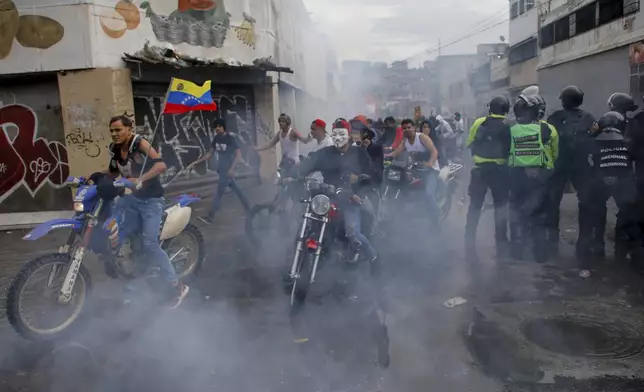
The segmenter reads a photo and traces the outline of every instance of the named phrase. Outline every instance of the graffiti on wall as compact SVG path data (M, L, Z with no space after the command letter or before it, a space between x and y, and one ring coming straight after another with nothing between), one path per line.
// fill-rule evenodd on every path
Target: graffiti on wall
M220 95L213 93L213 98L217 104L217 111L205 112L192 112L181 115L167 115L163 116L153 140L153 144L158 148L168 168L162 179L163 184L169 182L191 163L204 154L211 148L211 141L215 134L213 121L218 118L225 118L228 132L235 136L240 146L242 157L247 165L247 172L259 173L259 156L251 147L255 145L256 131L255 111L252 98L242 94ZM134 94L135 119L137 132L150 139L159 119L163 98L162 96L148 96ZM216 169L214 162L205 162L195 167L196 175L206 175Z
M37 15L20 15L15 3L11 0L0 0L0 60L7 58L11 52L15 39L22 47L35 49L44 50L49 48L61 41L64 35L64 27L57 21L49 17Z
M95 129L100 126L95 108L90 104L70 104L65 108L69 121L70 131L66 134L65 139L66 144L70 151L77 151L89 158L96 158L100 156L103 148L110 144L106 138L104 133L96 132Z
M134 30L140 26L141 15L138 7L134 4L132 0L119 0L113 8L107 8L101 11L99 18L101 28L105 34L111 38L116 39L123 37L128 30Z
M64 145L59 142L47 140L38 136L38 120L34 111L28 106L17 104L10 104L0 108L0 149L1 153L0 158L0 203L20 187L24 187L33 197L43 186L47 185L57 188L61 188L69 174L67 151Z
M168 16L156 14L153 10L148 0L141 3L141 8L146 10L146 17L150 19L152 29L157 39L162 42L168 42L173 44L186 43L196 46L222 48L230 25L230 16L226 11L224 0L178 0L177 9Z

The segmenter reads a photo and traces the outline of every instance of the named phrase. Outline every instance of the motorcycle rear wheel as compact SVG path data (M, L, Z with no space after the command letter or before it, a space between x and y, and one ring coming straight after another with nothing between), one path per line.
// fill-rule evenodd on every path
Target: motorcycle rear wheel
M23 307L25 287L36 272L44 268L52 267L49 277L53 279L53 275L64 280L70 264L70 254L64 253L46 254L31 261L25 265L14 279L9 287L7 301L7 317L11 325L18 334L27 339L37 341L50 341L58 339L69 333L72 327L78 324L83 315L91 289L91 281L89 273L85 267L81 264L72 292L72 298L69 304L63 305L57 302L60 287L57 283L52 289L44 288L46 294L50 294L50 298L56 306L66 307L76 303L76 308L71 315L57 325L46 328L33 326L25 317ZM57 266L55 274L53 268Z
M165 241L163 247L171 261L177 275L180 280L189 280L195 277L201 268L205 256L204 239L199 229L194 225L188 224L182 232L178 235ZM189 259L188 263L179 263L185 259ZM187 255L184 254L187 247Z

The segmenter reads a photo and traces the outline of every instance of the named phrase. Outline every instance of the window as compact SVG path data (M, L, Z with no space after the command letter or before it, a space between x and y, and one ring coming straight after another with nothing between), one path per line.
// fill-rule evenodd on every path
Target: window
M526 9L525 8L525 0L519 0L519 4L518 8L519 14L521 14L525 13Z
M518 15L518 2L516 1L512 3L511 2L511 6L510 15L511 19L515 19Z
M561 42L570 38L570 34L569 17L565 17L554 22L554 43Z
M537 39L532 39L524 43L511 48L509 53L508 60L511 65L517 64L528 60L537 56Z
M623 15L627 15L638 12L640 7L639 6L639 0L624 0L623 3Z
M539 35L540 47L543 48L550 46L554 44L554 24L550 24L545 26L541 28Z
M611 22L623 16L624 8L624 0L598 0L599 10L598 25L603 25Z
M535 5L535 0L526 0L526 11L531 10ZM627 1L629 0L625 0Z
M576 13L573 13L569 15L569 36L571 37L575 36L576 32Z
M582 34L595 28L596 26L596 10L597 6L595 2L583 7L575 12L576 16L575 27L575 31L576 35Z

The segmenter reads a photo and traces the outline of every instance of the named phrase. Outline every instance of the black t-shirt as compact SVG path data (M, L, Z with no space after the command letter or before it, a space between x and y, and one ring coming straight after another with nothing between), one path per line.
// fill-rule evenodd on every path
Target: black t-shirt
M110 158L109 171L127 178L139 178L142 172L145 173L151 169L155 162L151 159L146 159L146 155L140 150L140 144L143 138L137 134L130 142L128 153L125 159L122 158L120 146L112 144L109 146ZM145 182L140 190L133 191L134 196L141 199L164 197L164 189L161 183L159 175ZM145 166L142 165L145 161Z
M218 163L217 167L218 173L227 172L230 168L234 160L236 152L239 148L236 138L227 132L223 134L216 134L212 141L212 147L215 151L217 155L217 159Z

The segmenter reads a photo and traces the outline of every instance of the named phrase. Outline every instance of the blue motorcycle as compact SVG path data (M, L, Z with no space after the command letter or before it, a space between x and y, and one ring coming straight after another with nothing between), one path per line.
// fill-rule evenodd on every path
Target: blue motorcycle
M53 340L65 333L82 316L91 288L90 274L83 264L87 250L95 253L105 265L106 272L114 279L120 276L130 279L153 276L154 270L141 257L141 235L125 238L121 229L124 217L123 211L118 206L122 196L130 194L135 187L133 183L125 179L114 180L103 175L95 174L90 179L71 177L67 179L67 186L78 188L72 204L76 215L69 219L55 219L39 225L22 238L34 242L53 230L66 229L71 231L67 241L56 253L47 254L30 261L25 265L14 279L9 289L7 300L7 316L10 323L21 336L33 340ZM195 274L199 269L205 256L203 237L197 227L189 223L192 210L190 204L201 199L193 195L180 195L164 211L160 240L163 248L167 253L179 277L185 279ZM30 298L44 296L49 302L43 306L28 306ZM35 287L29 287L37 275L44 272L43 277ZM35 311L35 317L29 316L30 311Z

